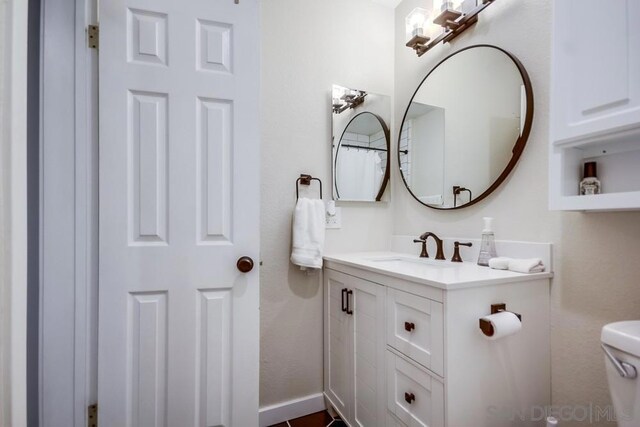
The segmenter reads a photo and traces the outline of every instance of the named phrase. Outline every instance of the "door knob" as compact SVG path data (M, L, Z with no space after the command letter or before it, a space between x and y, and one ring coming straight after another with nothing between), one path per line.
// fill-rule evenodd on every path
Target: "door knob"
M248 256L244 256L240 258L239 258L237 262L237 267L240 272L245 273L249 272L253 269L254 265L254 261L249 257Z

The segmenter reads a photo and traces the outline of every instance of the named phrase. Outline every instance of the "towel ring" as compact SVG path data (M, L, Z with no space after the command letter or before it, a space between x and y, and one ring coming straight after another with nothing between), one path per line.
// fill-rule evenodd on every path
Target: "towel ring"
M300 198L299 197L299 186L300 184L305 185L310 185L312 180L315 180L319 182L319 187L320 199L323 199L322 182L319 178L312 177L311 175L307 174L301 174L299 178L296 181L296 199Z

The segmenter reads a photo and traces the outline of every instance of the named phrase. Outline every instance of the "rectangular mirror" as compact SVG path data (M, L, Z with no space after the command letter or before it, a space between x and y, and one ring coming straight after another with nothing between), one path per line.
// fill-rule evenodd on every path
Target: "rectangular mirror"
M390 147L390 137L388 124L391 116L391 100L389 96L370 93L362 90L352 89L337 85L332 86L332 158L333 196L335 200L344 201L372 202L380 201L389 181L390 169L389 151Z

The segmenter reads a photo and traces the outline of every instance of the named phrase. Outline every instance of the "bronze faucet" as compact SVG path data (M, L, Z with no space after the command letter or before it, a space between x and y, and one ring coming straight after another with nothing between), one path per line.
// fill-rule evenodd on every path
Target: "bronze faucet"
M414 239L413 242L416 243L422 243L422 245L420 257L423 258L427 258L429 257L427 251L426 244L426 240L416 239Z
M416 243L422 243L422 250L420 256L422 258L427 258L429 257L427 252L426 245L427 240L429 237L433 237L436 243L437 247L437 251L435 259L438 260L445 260L443 249L443 240L438 237L438 236L431 232L427 232L423 234L418 238L413 241Z
M454 254L451 260L453 262L463 262L463 261L460 255L460 246L464 246L471 247L472 243L471 242L463 243L455 240L454 245Z

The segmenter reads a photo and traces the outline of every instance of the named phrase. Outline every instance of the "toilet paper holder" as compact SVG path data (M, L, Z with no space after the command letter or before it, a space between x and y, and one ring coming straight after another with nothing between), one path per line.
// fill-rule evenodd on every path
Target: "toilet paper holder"
M490 337L494 335L494 329L492 323L480 317L479 322L479 326L482 331L486 336ZM507 311L505 303L501 303L497 304L491 304L491 314L494 314L502 312ZM517 316L520 321L522 320L522 316L517 313L512 313Z

